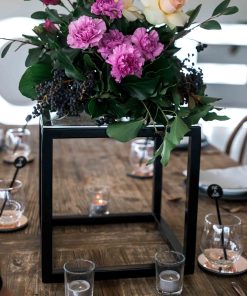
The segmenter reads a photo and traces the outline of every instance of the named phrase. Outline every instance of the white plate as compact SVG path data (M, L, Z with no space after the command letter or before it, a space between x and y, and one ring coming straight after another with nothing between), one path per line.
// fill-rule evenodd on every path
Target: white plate
M231 167L223 169L219 169L201 170L200 175L199 187L202 192L206 192L209 185L212 184L216 184L220 185L223 189L224 196L238 196L242 199L247 199L247 166L237 166L235 167Z
M180 150L184 150L188 148L189 138L190 137L184 137L176 147L175 149ZM208 145L208 142L206 137L203 133L201 136L201 147L204 147Z

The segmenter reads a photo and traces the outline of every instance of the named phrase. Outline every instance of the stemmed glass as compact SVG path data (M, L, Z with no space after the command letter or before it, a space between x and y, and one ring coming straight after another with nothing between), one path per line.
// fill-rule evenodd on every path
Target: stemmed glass
M200 246L203 253L207 259L212 268L220 272L233 272L233 265L240 257L243 251L242 232L242 226L240 218L234 215L230 214L221 214L222 225L219 225L217 215L213 214L209 214L205 217L203 233Z

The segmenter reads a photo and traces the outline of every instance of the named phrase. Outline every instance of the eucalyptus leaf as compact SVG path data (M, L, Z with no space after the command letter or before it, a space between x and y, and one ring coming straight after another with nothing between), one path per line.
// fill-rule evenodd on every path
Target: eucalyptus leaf
M31 18L36 19L47 19L48 15L46 12L42 11L38 11L34 13L31 15Z
M212 16L215 16L219 14L222 14L224 11L228 6L231 0L225 0L219 4L214 10Z
M200 26L201 28L209 30L220 30L221 28L221 26L217 21L213 20L208 20L210 21L203 22Z
M223 15L231 15L237 13L239 11L238 7L234 6L232 6L227 8L226 8L223 13Z
M22 76L21 79L19 83L19 89L22 94L27 97L33 99L35 99L37 95L36 89L36 85L45 80L48 80L52 78L52 74L51 73L52 69L51 65L47 64L35 64L30 67L26 69L26 70Z
M126 142L137 137L137 136L139 132L142 128L144 124L144 119L140 119L142 120L133 120L126 122L119 122L111 124L108 126L107 131L106 130L108 136L121 142Z
M13 42L9 42L3 49L1 53L1 58L4 58L12 45L15 41L11 41Z
M199 4L196 8L186 13L190 16L188 21L186 25L186 27L189 27L194 21L198 15L201 9L202 5L203 4Z

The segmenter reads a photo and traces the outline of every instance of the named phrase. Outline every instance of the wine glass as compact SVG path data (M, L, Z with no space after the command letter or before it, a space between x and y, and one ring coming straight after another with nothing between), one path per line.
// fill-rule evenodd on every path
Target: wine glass
M12 128L7 130L5 137L5 146L7 154L9 160L13 159L13 162L17 157L21 156L25 156L27 158L28 158L31 151L31 134L30 130L21 128Z
M151 164L147 165L148 160L149 160L153 157L154 149L154 141L147 138L145 139L138 139L131 142L131 146L129 158L133 171L132 171L131 175L133 175L141 177L152 177L153 175L153 164Z
M201 241L200 248L204 255L207 259L212 268L217 270L221 272L233 272L233 265L240 257L243 251L242 232L242 228L241 219L235 215L229 214L222 214L221 217L222 222L221 225L218 223L218 219L217 215L213 214L208 214L205 218L203 231Z

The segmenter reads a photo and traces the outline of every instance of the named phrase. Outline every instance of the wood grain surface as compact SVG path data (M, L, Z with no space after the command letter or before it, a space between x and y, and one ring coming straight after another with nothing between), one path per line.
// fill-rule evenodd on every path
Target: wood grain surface
M139 180L128 177L126 173L130 172L129 159L130 143L124 144L108 139L64 139L54 141L54 165L53 208L54 214L88 214L90 200L85 193L85 188L94 185L108 185L110 189L110 204L109 208L112 213L143 211L150 211L151 201L152 180ZM17 177L23 182L22 195L18 197L25 202L25 214L29 220L29 224L25 229L10 233L0 233L0 253L1 271L5 286L11 290L13 296L29 296L40 295L47 296L64 295L64 284L43 284L40 275L40 239L38 193L38 126L31 126L34 160L21 170ZM97 266L136 263L144 263L153 262L155 251L161 247L167 248L166 244L161 238L158 232L152 224L135 224L117 225L112 225L56 227L53 232L54 254L54 267L62 267L65 262L72 258L83 257L93 260ZM182 243L183 237L185 192L184 177L182 173L186 168L187 158L187 151L174 151L172 155L168 167L164 169L164 182L162 198L162 214ZM194 274L185 276L183 294L193 296L235 295L231 287L231 281L238 281L247 292L247 275L230 278L222 278L204 273L197 265ZM155 277L149 278L125 279L102 281L95 281L94 296L147 296L156 295L155 288ZM201 161L201 169L220 168L236 165L232 160L212 147L208 147L202 150ZM202 195L199 201L197 241L197 255L200 254L200 239L204 217L208 212L214 212L214 205L212 201ZM244 247L247 248L247 229L246 222L247 202L221 202L222 207L229 208L240 207L237 215L243 220ZM14 172L14 167L3 162L4 150L0 154L0 178L11 178ZM222 212L228 211L222 208Z

